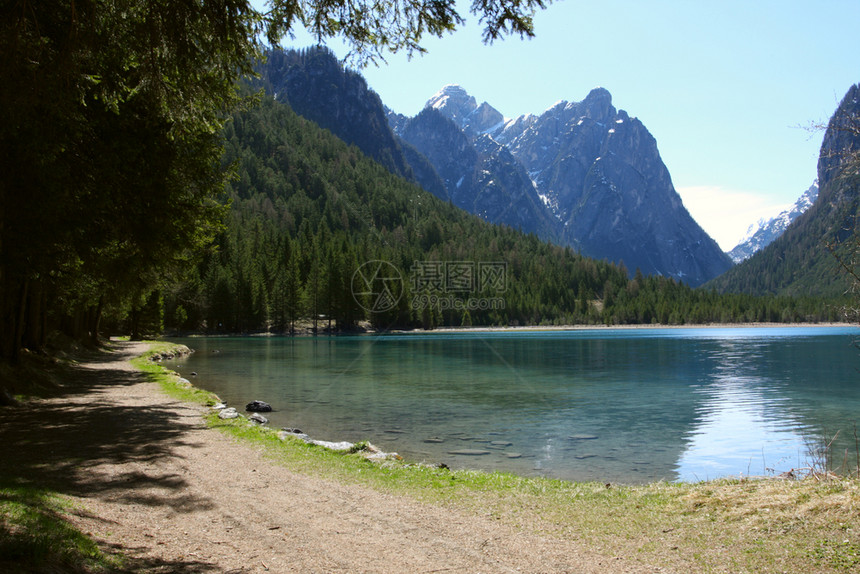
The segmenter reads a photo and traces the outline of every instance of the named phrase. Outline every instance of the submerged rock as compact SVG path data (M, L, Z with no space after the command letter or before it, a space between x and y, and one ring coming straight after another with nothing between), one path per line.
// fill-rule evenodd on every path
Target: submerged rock
M458 449L460 450L449 451L449 454L455 455L470 456L479 456L486 455L490 454L490 451L477 449Z

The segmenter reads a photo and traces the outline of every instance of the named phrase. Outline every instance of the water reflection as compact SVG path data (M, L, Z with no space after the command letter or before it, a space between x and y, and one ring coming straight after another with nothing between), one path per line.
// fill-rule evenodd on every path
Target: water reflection
M759 475L783 471L799 465L797 445L802 444L802 436L796 432L796 427L782 422L788 400L781 393L780 382L769 376L768 345L765 341L725 340L716 340L706 352L705 360L712 365L702 373L709 373L695 391L705 398L700 405L695 429L690 433L689 442L679 461L679 475L682 480L697 480L734 474Z
M708 351L706 360L712 364L704 373L710 373L697 391L704 396L696 426L689 438L689 445L680 458L678 473L682 480L697 480L729 475L776 475L790 470L828 464L833 468L856 466L856 453L845 452L846 437L833 443L829 461L819 460L814 451L826 437L852 429L859 414L855 364L856 357L844 339L834 338L793 337L787 340L760 339L756 340L716 340ZM830 426L829 435L824 429Z

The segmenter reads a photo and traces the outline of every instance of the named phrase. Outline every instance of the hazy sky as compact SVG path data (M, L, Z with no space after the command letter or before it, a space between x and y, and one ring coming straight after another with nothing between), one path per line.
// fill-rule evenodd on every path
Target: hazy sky
M596 85L606 87L613 95L613 106L639 118L655 137L674 184L694 218L725 249L731 249L751 223L792 203L815 180L817 157L823 133L803 129L814 122L826 122L849 87L860 80L860 0L777 1L691 0L563 0L538 13L535 20L536 39L510 38L489 46L482 45L478 19L467 14L467 24L452 35L424 42L430 53L408 60L405 55L389 56L387 64L361 70L370 85L391 109L410 116L418 113L426 101L445 84L460 84L480 102L486 101L508 117L541 112L560 100L581 101ZM288 46L301 47L311 43L307 36L300 36ZM342 58L347 50L335 41L328 44Z

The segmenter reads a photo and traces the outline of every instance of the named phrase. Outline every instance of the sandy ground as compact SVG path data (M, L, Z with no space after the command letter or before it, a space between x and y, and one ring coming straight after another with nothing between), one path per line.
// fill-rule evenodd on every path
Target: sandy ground
M513 529L489 517L428 505L406 498L299 474L265 460L256 447L240 444L203 424L201 415L204 408L171 400L127 362L145 350L142 344L120 343L116 352L80 366L80 376L63 396L38 402L33 408L18 409L4 408L0 425L0 468L68 495L75 501L74 523L109 550L125 554L131 571L196 573L283 572L376 572L380 573L493 572L659 572L631 560L593 555L573 541L540 536Z

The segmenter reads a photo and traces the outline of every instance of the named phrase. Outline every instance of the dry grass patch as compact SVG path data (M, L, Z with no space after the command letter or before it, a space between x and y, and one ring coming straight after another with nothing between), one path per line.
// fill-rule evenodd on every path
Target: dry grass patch
M788 571L826 572L860 568L860 480L830 477L822 480L810 478L800 481L771 480L723 481L697 487L684 499L688 505L686 512L693 520L709 517L715 524L711 537L726 540L732 539L732 545L747 555L759 557L753 563L774 572L783 571L786 565L793 565ZM782 565L768 563L773 560L784 561Z
M469 489L453 497L450 503L480 513L485 513L531 532L541 532L564 541L583 543L605 555L679 572L779 573L784 572L843 572L860 570L860 481L853 479L803 480L726 480L692 484L660 483L638 486L622 486L503 477L485 480L482 484L505 483L505 487Z

